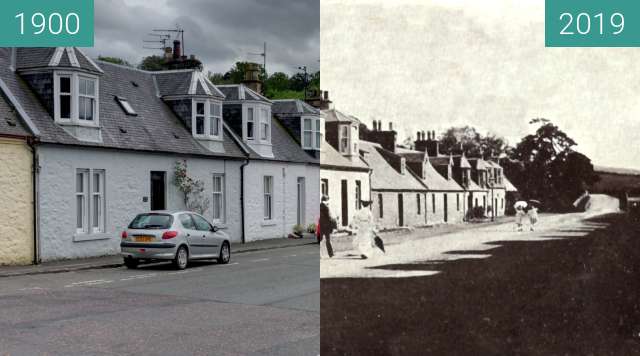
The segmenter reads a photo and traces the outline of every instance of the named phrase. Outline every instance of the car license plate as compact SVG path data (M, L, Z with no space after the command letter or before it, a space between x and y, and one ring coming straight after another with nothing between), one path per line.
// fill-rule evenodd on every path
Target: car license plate
M136 242L151 242L155 240L155 237L153 236L136 236L135 239Z

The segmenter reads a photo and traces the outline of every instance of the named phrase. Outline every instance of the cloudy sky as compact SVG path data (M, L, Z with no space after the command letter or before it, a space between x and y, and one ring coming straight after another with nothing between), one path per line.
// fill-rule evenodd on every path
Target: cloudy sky
M557 124L579 143L578 150L588 155L596 165L640 168L640 53L640 49L608 48L544 48L544 0L400 0L393 2L378 0L321 0L321 34L322 86L330 92L336 108L361 118L368 125L373 118L382 120L385 127L388 121L393 121L401 138L419 129L440 131L453 125L472 125L484 132L491 131L503 136L514 145L534 128L527 124L531 118L545 117Z
M130 0L95 0L95 47L86 51L93 56L103 55L120 57L137 64L144 56L162 53L156 50L143 49L143 40L152 38L146 35L156 28L175 28L177 23L185 29L185 47L187 54L194 54L205 63L205 69L214 72L225 72L237 61L253 60L262 63L262 57L247 55L251 52L261 53L265 40L267 44L267 68L268 72L281 71L291 74L297 72L297 67L305 65L314 71L319 68L319 0Z

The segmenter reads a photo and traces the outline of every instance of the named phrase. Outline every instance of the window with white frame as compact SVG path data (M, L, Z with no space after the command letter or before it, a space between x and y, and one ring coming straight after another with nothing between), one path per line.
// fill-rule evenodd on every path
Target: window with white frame
M98 126L99 112L98 108L99 106L99 82L97 77L71 72L54 72L54 117L56 122L63 123L71 123L79 125L92 126Z
M271 134L270 125L270 115L269 110L265 108L261 108L260 111L261 127L260 125L261 135L261 140L264 141L270 142L270 132Z
M76 174L76 232L80 234L100 233L105 231L105 170L76 169Z
M254 139L254 127L255 123L254 108L250 107L248 108L247 109L246 137L249 141Z
M79 77L78 80L79 85L78 106L78 119L88 121L93 121L95 112L96 95L95 80L90 78L84 77Z
M273 204L273 176L264 176L264 183L263 181L264 189L264 220L272 220Z
M302 117L302 144L304 149L312 149L319 150L323 137L321 129L321 120L318 118L314 118Z
M210 136L217 137L221 136L222 126L222 106L220 103L210 102L209 105L209 122L210 128L209 130Z
M105 231L104 226L105 221L104 218L104 184L105 178L104 170L93 170L92 175L92 187L91 185L92 197L91 213L92 219L92 232L97 233Z
M194 135L203 136L205 133L205 102L196 102L194 129L195 130Z
M212 218L213 222L224 222L225 216L225 196L224 175L219 175L217 174L213 176L213 216Z
M340 126L340 153L344 154L348 154L349 152L350 147L349 138L349 126L347 125L344 125Z
M218 102L210 100L193 100L192 131L193 137L208 139L222 139L222 105Z

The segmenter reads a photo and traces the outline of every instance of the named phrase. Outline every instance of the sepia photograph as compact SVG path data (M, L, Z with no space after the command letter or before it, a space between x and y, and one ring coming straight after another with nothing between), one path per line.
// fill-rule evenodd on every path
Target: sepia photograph
M321 153L320 265L321 287L321 353L325 355L627 355L640 352L640 285L636 275L640 267L639 219L640 199L639 103L640 75L634 69L640 54L635 48L545 48L545 7L542 1L400 1L396 2L323 0L321 4L321 55L326 106L323 110L326 140Z

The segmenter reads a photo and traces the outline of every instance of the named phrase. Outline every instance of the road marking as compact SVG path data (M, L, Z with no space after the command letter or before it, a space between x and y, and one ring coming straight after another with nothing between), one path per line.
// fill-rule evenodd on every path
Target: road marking
M148 274L136 275L120 279L120 281L127 281L131 280L140 279L149 278L157 276L157 273L152 273Z
M90 286L104 284L112 283L114 281L110 280L93 280L89 281L85 281L72 283L63 287L67 288L78 287L86 286Z
M250 262L260 262L269 261L269 258L261 258L263 259L250 260Z
M46 290L49 288L33 287L28 287L26 288L22 288L18 290L21 291L29 291L42 290Z

